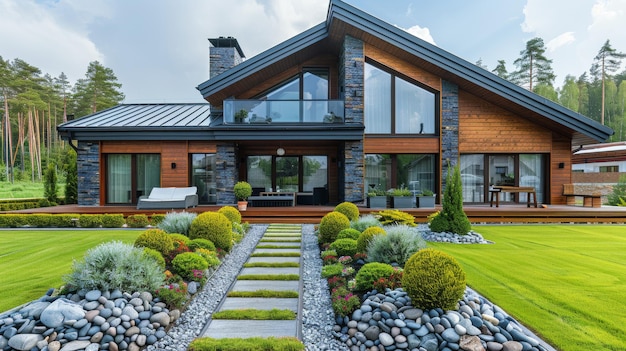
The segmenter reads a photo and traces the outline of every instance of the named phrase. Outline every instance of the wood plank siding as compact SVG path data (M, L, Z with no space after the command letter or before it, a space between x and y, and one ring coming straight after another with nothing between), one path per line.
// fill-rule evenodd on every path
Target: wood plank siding
M547 153L551 152L552 135L551 131L541 127L520 116L513 114L466 91L459 90L459 153Z
M550 163L549 186L551 204L557 205L566 204L566 197L562 195L563 193L563 184L568 184L572 182L571 167L572 154L571 139L557 134L553 133L552 151ZM562 168L560 168L560 163L564 164Z
M192 153L216 153L216 144L195 141L102 141L100 144L101 155L100 156L100 184L106 184L105 175L106 164L106 154L147 154L145 153L158 154L161 156L161 187L186 187L190 185L189 172L189 159L188 155ZM106 194L105 193L105 187L101 187L100 192L100 205L105 205ZM176 168L172 168L172 163L176 164Z
M396 71L437 91L441 91L441 78L417 66L413 63L404 60L392 55L388 52L382 50L374 46L366 44L364 48L364 52L365 56Z

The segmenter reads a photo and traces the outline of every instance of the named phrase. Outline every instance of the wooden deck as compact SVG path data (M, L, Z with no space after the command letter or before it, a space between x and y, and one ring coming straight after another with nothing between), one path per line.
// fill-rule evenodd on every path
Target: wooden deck
M604 206L599 208L559 205L549 205L545 208L527 208L525 204L505 204L497 208L487 205L467 205L463 207L472 223L617 223L622 224L626 223L626 207L620 207ZM242 212L243 221L251 223L305 223L312 224L319 223L321 218L327 213L333 210L334 206L313 206L300 205L292 207L249 207L247 211ZM53 207L14 211L9 213L91 213L95 214L114 213L120 213L126 216L141 213L148 215L159 213L164 214L173 210L138 210L133 206L88 206L65 205ZM422 209L414 208L402 210L416 216L416 222L426 222L426 217L442 207L438 206L434 209ZM201 206L185 210L198 213L218 210L221 206ZM370 209L363 206L359 206L361 213L376 213L381 209Z

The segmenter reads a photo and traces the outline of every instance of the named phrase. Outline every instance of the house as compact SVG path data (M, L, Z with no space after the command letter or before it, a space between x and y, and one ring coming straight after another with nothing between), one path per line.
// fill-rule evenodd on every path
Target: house
M363 202L367 190L374 187L386 189L404 186L416 191L428 189L440 194L445 186L445 176L450 166L460 164L466 204L488 202L489 186L501 184L536 187L539 202L563 205L562 184L571 182L572 148L605 141L612 133L611 129L509 82L342 1L330 0L326 21L254 57L244 60L244 52L234 37L210 38L210 79L196 87L206 103L192 104L137 104L121 105L60 125L57 132L78 151L80 205L133 204L153 187L197 186L201 205L235 203L232 188L237 180L248 180L257 191L288 191L298 193L300 203ZM507 197L503 201L525 201L523 197Z
M574 151L572 159L572 180L578 192L591 193L599 193L603 195L607 195L613 192L613 186L618 183L620 177L626 175L626 142L621 141L612 143L592 144L583 146Z

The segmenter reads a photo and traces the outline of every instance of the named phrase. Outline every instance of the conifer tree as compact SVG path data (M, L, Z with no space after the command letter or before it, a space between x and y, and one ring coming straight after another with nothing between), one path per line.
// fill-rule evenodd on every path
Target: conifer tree
M601 109L600 120L601 124L604 124L605 114L605 100L606 78L609 78L609 74L617 71L621 64L622 59L626 57L626 54L622 53L611 47L609 40L608 38L595 57L590 72L594 78L601 81L602 90L601 95Z
M463 209L462 184L459 165L457 165L446 175L446 185L442 201L442 211L434 218L430 224L430 229L435 232L449 232L464 235L468 234L471 229L471 224Z
M536 84L541 84L552 85L555 78L555 76L551 67L552 61L545 56L546 48L543 39L537 37L530 40L526 44L526 48L520 52L521 57L515 60L514 64L518 69L510 74L510 79L517 84L522 86L526 86L528 90L533 91Z

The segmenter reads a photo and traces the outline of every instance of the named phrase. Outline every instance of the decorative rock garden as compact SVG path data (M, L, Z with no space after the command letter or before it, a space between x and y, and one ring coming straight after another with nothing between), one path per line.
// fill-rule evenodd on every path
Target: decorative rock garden
M26 350L70 351L83 349L88 351L107 350L113 351L122 350L137 350L154 343L166 336L166 328L180 316L180 310L168 310L165 304L160 302L147 292L128 294L117 290L112 292L95 290L89 291L80 291L76 294L61 296L51 296L52 289L46 296L0 316L0 350Z
M443 351L461 350L474 351L544 351L548 349L536 339L528 335L523 327L503 311L469 289L467 289L464 298L459 303L459 311L445 311L441 309L423 310L413 307L407 293L401 289L387 290L384 294L373 291L365 295L365 300L359 309L353 312L351 317L337 317L333 334L347 345L350 350L371 351L396 350Z

